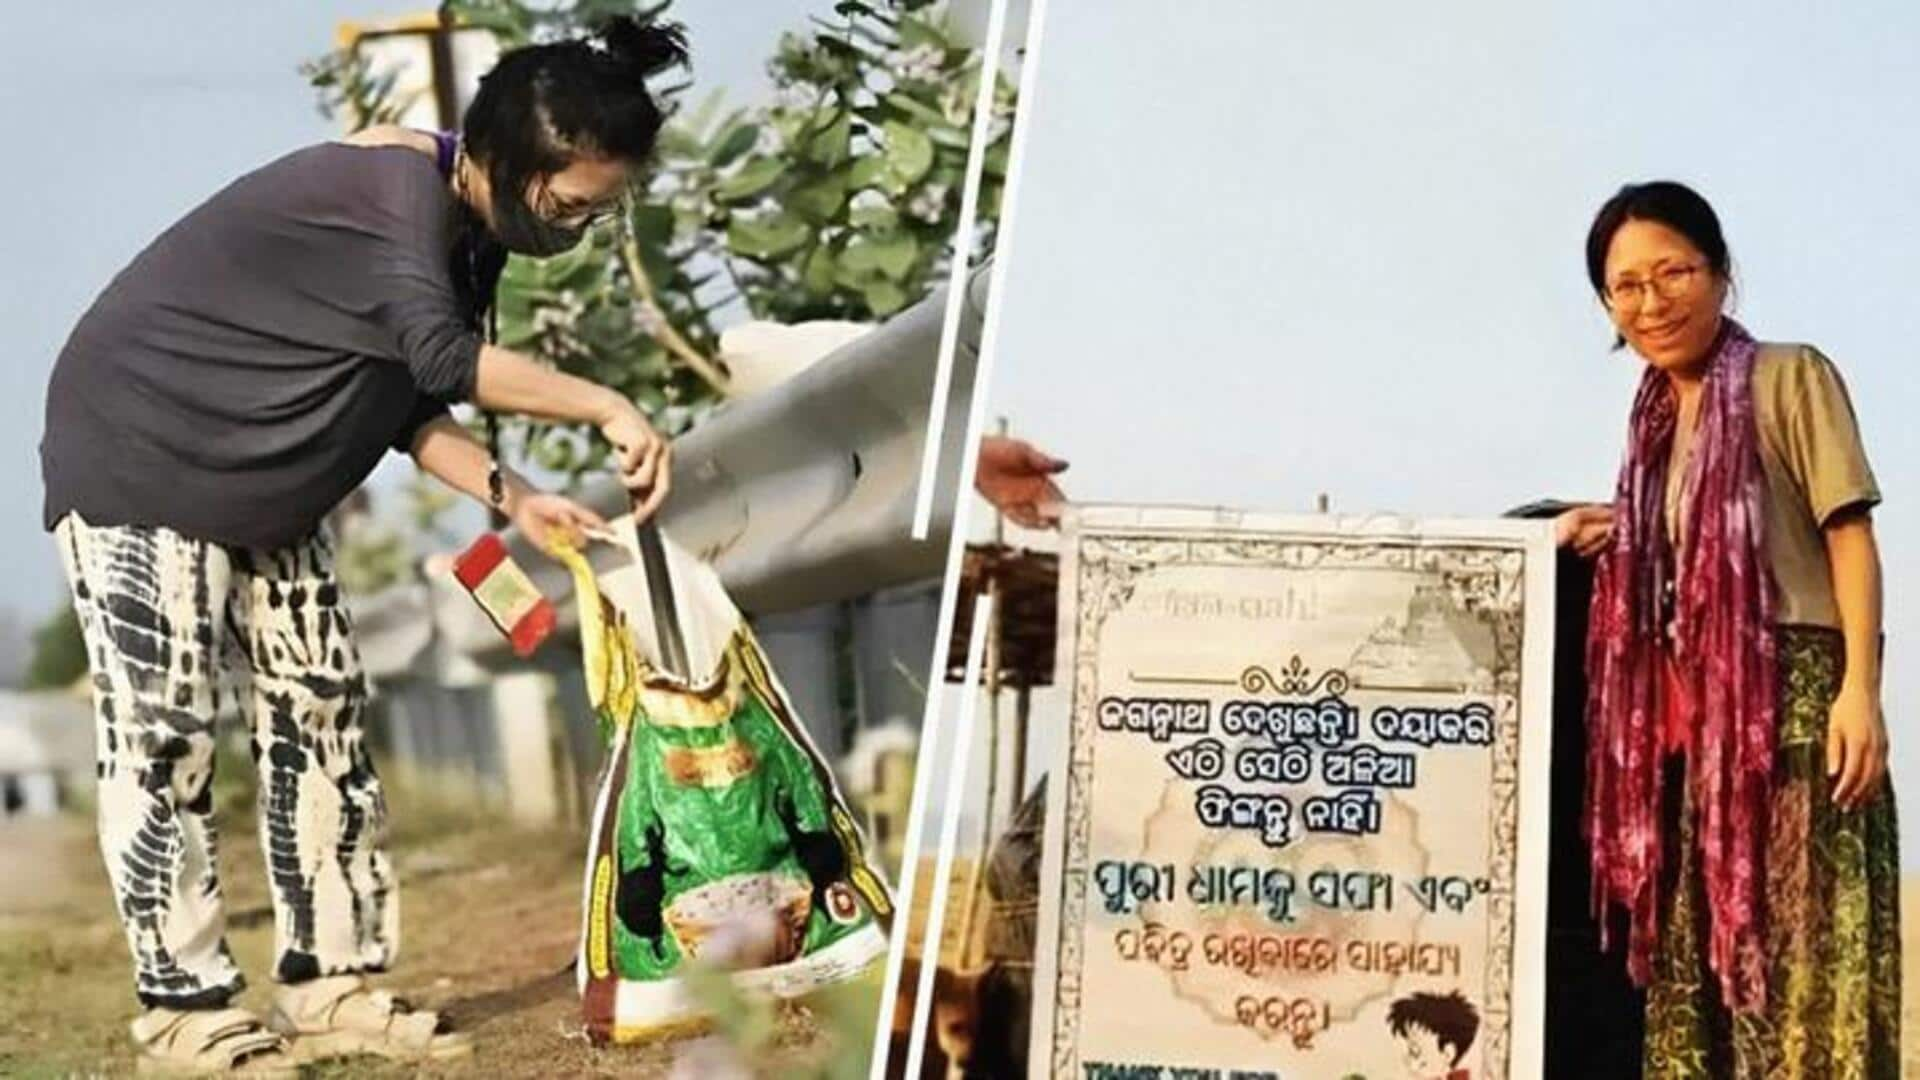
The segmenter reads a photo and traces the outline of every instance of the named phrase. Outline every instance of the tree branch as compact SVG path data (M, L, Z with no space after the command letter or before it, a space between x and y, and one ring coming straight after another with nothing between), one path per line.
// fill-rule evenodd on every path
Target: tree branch
M646 332L708 383L717 395L724 397L730 393L728 377L715 361L701 353L678 332L658 302L650 279L643 266L636 237L629 220L621 229L621 257L632 282L634 297L643 306L649 317L645 326Z

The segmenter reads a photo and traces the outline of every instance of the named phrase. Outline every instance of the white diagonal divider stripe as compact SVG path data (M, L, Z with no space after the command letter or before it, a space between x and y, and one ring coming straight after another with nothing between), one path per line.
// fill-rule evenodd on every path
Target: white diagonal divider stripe
M1000 304L994 302L1011 252L1023 145L1031 126L1044 21L1045 0L1033 0L1027 19L1027 39L998 232L997 254L990 274L982 340L956 492L957 496L944 580L940 614L929 669L931 687L936 685L946 669L946 652L952 633L971 500L964 495L972 487L991 367ZM882 998L877 1013L870 1080L886 1080L897 991L904 966L904 933L894 935ZM927 771L916 769L914 793L909 815L907 843L897 893L910 908L915 892L927 789ZM920 764L930 761L941 737L943 693L930 689L922 722ZM983 641L970 644L970 669L983 651ZM995 0L992 20L1004 19L1004 0ZM921 498L930 498L930 478L922 473ZM930 430L927 445L937 447L941 439ZM974 636L981 635L985 620L975 619ZM978 670L969 671L970 690L978 680ZM950 360L951 352L943 350L942 357Z
M922 944L921 962L904 1077L920 1076L930 1021L935 975L939 965L941 936L974 735L974 723L987 631L993 616L993 596L985 591L977 598L968 649L962 705L953 733L951 764L932 887ZM904 940L891 949L881 1005L870 1080L885 1080L891 1047L890 1028L905 957ZM925 812L926 770L934 744L923 739L909 823L910 836L917 839ZM908 916L900 920L900 938L904 938L910 925L918 844L911 841L902 870L902 896Z
M993 0L983 51L980 85L974 106L973 124L959 217L954 236L947 296L919 480L911 536L918 541L928 540L937 472L941 455L954 352L958 346L959 328L968 293L968 274L973 254L972 236L993 113L993 92L997 84L1004 29L1006 0ZM956 497L964 500L969 472L964 463L972 457L970 450L978 441L977 422L970 419L968 436L961 449L963 482L956 487ZM987 387L978 367L972 384L976 403Z

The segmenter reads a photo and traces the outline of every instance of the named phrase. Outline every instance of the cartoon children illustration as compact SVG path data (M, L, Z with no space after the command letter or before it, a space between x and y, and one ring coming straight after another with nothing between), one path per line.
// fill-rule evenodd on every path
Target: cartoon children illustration
M1445 994L1415 993L1397 1000L1390 1007L1387 1020L1393 1035L1402 1041L1407 1075L1415 1080L1470 1080L1470 1070L1459 1066L1478 1034L1479 1016L1473 1005L1456 990Z

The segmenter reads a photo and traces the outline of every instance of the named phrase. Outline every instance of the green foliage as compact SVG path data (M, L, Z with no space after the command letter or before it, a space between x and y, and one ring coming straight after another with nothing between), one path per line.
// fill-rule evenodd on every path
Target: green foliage
M372 595L409 579L414 559L414 550L407 533L402 530L370 521L361 521L342 532L334 569L343 589L354 595Z
M396 97L397 72L375 73L367 56L356 50L340 49L303 63L299 69L319 95L320 112L330 118L345 118L354 130L376 125L393 123L412 103L412 98Z
M683 84L656 88L674 112L653 160L635 179L632 212L575 251L549 260L510 259L499 293L501 343L627 395L669 435L685 430L725 396L725 371L715 363L721 319L741 313L787 323L810 319L882 320L922 298L946 271L957 228L982 57L956 40L942 5L918 0L841 0L806 30L786 33L769 63L777 99L762 106L726 108L717 93L685 109ZM493 31L503 48L584 34L612 15L671 16L665 4L627 0L561 0L536 6L519 0L449 0L445 10L465 23ZM501 416L502 455L573 479L604 467L608 447L593 429ZM337 52L303 67L325 110L357 126L391 116L392 79L376 78L351 52ZM997 81L975 240L989 244L1004 176L1014 97L1010 81Z
M24 681L26 689L55 689L70 686L88 671L88 657L78 616L71 605L63 604L32 634L32 655Z
M397 521L376 519L369 513L357 514L340 523L336 571L343 588L356 595L371 595L391 586L415 579L416 553L429 547L444 549L459 547L463 540L444 526L441 517L459 501L457 494L418 472L402 488L404 507Z
M730 280L754 317L786 322L820 319L881 320L923 297L946 269L957 228L981 69L981 55L957 42L942 11L923 4L876 5L844 0L810 32L784 34L769 67L778 95L768 106L717 114L712 104L678 125L662 147L660 176L651 194L673 208L677 236L693 241L726 265ZM996 83L980 205L982 239L989 238L1002 184L1013 102L1011 84L1003 78Z

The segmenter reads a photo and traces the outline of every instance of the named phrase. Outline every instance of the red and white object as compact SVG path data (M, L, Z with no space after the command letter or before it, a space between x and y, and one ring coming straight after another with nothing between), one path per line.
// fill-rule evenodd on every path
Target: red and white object
M454 564L454 575L511 643L516 655L524 658L532 654L556 626L556 610L513 560L497 534L489 532L481 537L457 558Z

